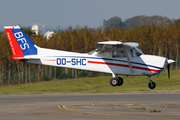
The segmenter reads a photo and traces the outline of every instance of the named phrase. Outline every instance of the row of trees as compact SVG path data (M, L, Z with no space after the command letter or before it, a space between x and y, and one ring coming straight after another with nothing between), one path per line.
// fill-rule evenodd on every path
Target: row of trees
M36 35L31 31L29 27L25 28L22 28L23 30L29 37L37 46L46 48L63 50L83 53L88 52L94 49L97 42L102 41L106 41L106 37L112 40L126 42L136 42L140 44L139 49L141 49L145 54L149 54L162 56L166 57L168 48L169 48L170 52L170 56L174 56L174 60L176 61L175 65L174 65L177 70L179 66L179 62L178 55L179 57L180 35L180 20L176 20L173 24L166 26L157 26L153 24L149 24L137 27L131 28L126 28L120 27L102 30L101 27L95 29L91 29L86 26L82 28L77 27L75 28L70 27L65 30L55 30L55 34L51 38L47 40L42 34ZM40 72L45 66L35 65L30 65L12 60L12 53L8 41L5 31L0 32L0 72L2 73L9 70L9 77L12 70L21 70L38 68ZM57 72L67 73L68 69L62 69ZM70 74L74 74L76 70Z

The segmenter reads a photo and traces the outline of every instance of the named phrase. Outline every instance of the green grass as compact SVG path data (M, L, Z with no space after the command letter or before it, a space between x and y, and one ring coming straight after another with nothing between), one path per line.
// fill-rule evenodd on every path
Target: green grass
M124 79L124 83L122 86L112 87L109 82L111 78L111 76L102 77L84 78L75 79L67 80L54 80L49 82L45 82L30 84L24 84L13 86L0 87L0 94L31 94L52 93L102 93L131 92L180 92L180 71L171 71L171 79L169 82L167 75L167 71L166 71L161 74L160 75L159 77L153 76L152 79L156 84L156 88L152 90L148 88L148 85L149 81L147 80L147 76L128 76L130 77L123 76L119 76Z

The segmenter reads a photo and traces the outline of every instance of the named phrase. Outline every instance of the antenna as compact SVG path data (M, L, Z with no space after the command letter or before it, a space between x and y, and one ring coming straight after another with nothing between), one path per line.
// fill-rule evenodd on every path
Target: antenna
M110 41L112 40L107 37L106 38L105 36L106 40Z

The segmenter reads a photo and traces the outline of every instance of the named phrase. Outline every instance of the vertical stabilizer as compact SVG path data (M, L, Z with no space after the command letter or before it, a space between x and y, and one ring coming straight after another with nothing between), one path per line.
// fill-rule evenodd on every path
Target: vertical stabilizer
M22 60L20 59L16 59L14 58L23 57L29 55L37 55L37 49L34 44L27 36L20 28L19 26L6 26L4 27L8 38L9 42L12 52L13 56L12 55L12 59L20 61L18 60Z

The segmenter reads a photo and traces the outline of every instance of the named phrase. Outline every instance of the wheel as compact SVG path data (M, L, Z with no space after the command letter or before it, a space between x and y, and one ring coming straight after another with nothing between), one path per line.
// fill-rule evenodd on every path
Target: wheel
M118 79L116 78L111 78L110 83L112 86L117 86L118 84Z
M150 89L154 89L156 86L156 85L153 81L151 85L151 81L148 86L149 86Z
M119 78L118 82L118 86L121 86L123 83L123 79L121 77L117 77Z

